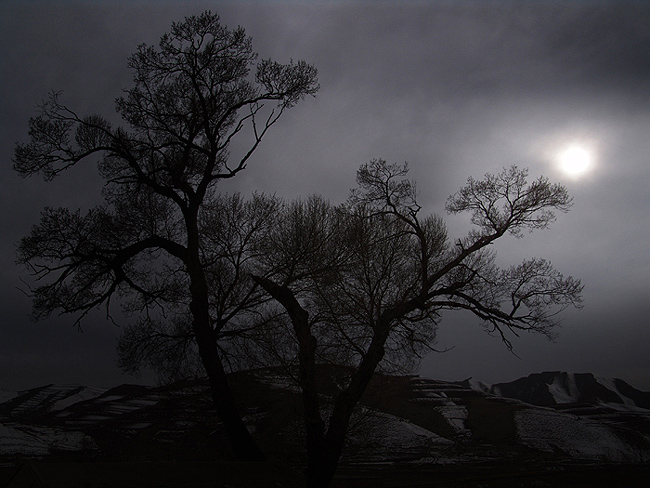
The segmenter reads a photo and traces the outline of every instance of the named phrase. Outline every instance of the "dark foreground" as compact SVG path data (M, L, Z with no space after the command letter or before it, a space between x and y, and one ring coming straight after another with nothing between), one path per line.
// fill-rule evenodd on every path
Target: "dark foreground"
M396 467L388 467L380 469L376 467L347 467L339 469L334 488L432 488L436 487L487 488L542 487L594 487L647 488L650 484L650 466L644 465L583 465L579 466L536 467L532 466L527 468L502 466L498 467L461 467L455 466L424 468Z
M619 382L606 383L614 389L607 389L591 375L547 374L526 379L517 389L501 385L499 391L517 390L507 398L472 388L469 382L451 383L410 376L376 376L355 414L334 486L338 488L441 487L650 487L650 393L637 392ZM305 487L302 471L306 463L303 420L300 415L302 401L295 388L280 371L267 369L235 374L232 379L244 418L272 462L252 465L234 462L225 433L214 411L206 381L196 380L158 387L124 385L105 391L73 385L48 385L10 395L0 405L0 488L48 487L53 488L163 487L204 488ZM325 392L334 391L347 374L344 368L334 368L325 379ZM555 392L566 383L564 398L573 393L569 403L548 403L551 386ZM541 395L522 398L516 393L541 390Z
M0 467L0 487L5 488L154 488L216 488L299 488L304 486L304 478L296 471L284 465L270 463L254 464L221 462L217 463L54 463L29 461L22 464L6 464ZM341 467L338 472L332 488L362 488L489 487L647 487L650 480L650 465L576 465L554 466L422 466L366 465Z

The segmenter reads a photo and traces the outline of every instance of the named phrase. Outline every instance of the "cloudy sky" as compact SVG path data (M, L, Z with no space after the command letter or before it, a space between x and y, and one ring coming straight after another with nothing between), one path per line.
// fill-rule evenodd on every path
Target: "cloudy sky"
M451 350L424 358L421 375L457 381L471 376L489 383L508 381L536 372L558 370L621 377L640 389L650 389L650 5L640 2L522 2L458 1L314 2L49 1L4 0L0 5L0 328L0 389L21 389L49 383L80 383L99 387L146 380L121 375L115 364L115 340L121 330L98 313L77 332L68 316L35 323L29 320L30 301L20 290L27 274L15 265L15 244L38 221L43 206L90 207L96 203L101 184L93 167L78 168L49 184L37 178L21 179L11 171L14 143L26 140L27 121L50 90L62 90L64 102L80 113L113 114L113 100L132 82L125 60L139 43L155 43L173 21L209 8L218 11L226 25L245 27L261 57L284 61L303 59L317 66L322 89L316 98L305 100L285 115L266 138L248 169L224 190L273 192L288 198L319 192L335 203L347 197L359 165L373 158L410 163L412 177L418 182L423 211L444 214L445 199L463 185L470 174L477 178L515 164L565 184L576 201L572 210L545 231L496 244L500 265L510 265L532 256L548 258L563 273L581 278L586 286L583 310L566 310L556 343L531 334L514 339L516 357L496 338L488 336L472 316L448 314L440 325L437 348ZM588 168L580 174L569 174L561 167L562 154L570 147L579 148ZM447 217L451 237L461 237L470 229L468 216Z

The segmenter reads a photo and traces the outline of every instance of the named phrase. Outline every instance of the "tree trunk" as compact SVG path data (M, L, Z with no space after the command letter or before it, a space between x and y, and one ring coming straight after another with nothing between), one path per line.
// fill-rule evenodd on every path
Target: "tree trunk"
M308 488L329 488L333 481L341 454L343 445L339 446L333 445L327 445L330 443L326 443L320 451L319 456L308 465L306 472L307 484ZM345 432L342 436L345 437Z
M315 360L316 340L310 333L305 339L306 344L300 343L299 363L305 426L306 431L307 451L307 477L310 478L310 467L318 462L322 455L325 425L320 413L320 405L318 397L318 392L316 384L316 369Z
M254 276L254 280L285 308L290 317L299 346L299 354L298 352L300 386L302 391L303 417L305 423L307 452L307 475L309 479L311 467L316 466L321 458L324 438L325 424L320 414L320 407L316 382L316 353L317 343L316 339L311 333L309 322L309 314L302 307L288 287L279 285L268 279Z
M307 469L308 488L326 488L331 485L341 456L348 430L351 416L360 399L370 382L379 363L385 354L384 345L388 336L389 329L388 325L378 325L370 345L359 366L352 378L348 387L339 394L335 401L326 435L320 447L319 456L313 459L313 465L309 465Z
M201 359L208 376L214 404L218 415L223 424L235 456L240 460L247 461L264 461L265 457L252 436L246 427L236 406L233 394L227 379L227 375L218 354L217 346L210 329L206 330L202 324L198 324L195 317L194 329Z
M188 254L186 264L190 280L190 290L191 296L190 309L193 319L193 327L200 356L208 377L214 404L217 414L222 422L235 456L241 461L265 461L265 456L246 427L236 406L235 399L229 384L226 372L220 357L216 338L210 322L208 288L199 255L199 248L198 229L195 221L188 224Z

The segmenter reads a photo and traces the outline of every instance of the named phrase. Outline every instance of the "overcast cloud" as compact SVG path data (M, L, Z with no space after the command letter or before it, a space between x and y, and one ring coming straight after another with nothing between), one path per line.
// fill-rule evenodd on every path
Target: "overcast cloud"
M244 173L224 187L224 191L265 191L289 198L319 192L336 203L347 197L359 165L374 158L409 162L425 212L444 213L444 202L471 176L479 177L513 164L530 168L532 178L543 174L568 186L576 205L546 231L498 243L499 263L509 265L531 256L548 257L561 272L581 278L585 285L585 308L567 311L556 344L531 334L514 340L516 358L495 338L487 336L473 317L449 314L441 324L437 348L451 351L424 358L421 374L456 381L471 376L487 382L508 381L538 371L561 370L619 377L650 391L650 253L650 163L650 4L617 2L295 2L102 2L4 1L0 7L0 232L0 389L25 388L53 382L108 386L137 379L121 376L115 365L115 339L120 329L105 321L101 313L84 323L84 333L76 332L69 317L54 317L38 324L29 321L30 301L18 290L25 273L14 265L16 242L35 224L44 205L88 208L96 203L101 186L93 167L79 168L47 184L36 178L22 180L10 170L14 143L26 139L27 121L50 90L62 90L65 103L80 113L113 114L113 101L131 81L125 58L142 42L155 43L173 22L208 8L218 11L227 26L243 25L261 58L303 59L317 66L322 89L316 98L299 103L272 129ZM570 178L557 168L557 152L576 141L594 152L594 168L581 178ZM451 237L462 237L469 229L468 217L447 218Z

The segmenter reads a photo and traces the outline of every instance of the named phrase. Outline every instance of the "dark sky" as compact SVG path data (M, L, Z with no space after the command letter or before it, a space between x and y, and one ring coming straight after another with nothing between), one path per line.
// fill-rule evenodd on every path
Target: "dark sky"
M44 205L88 208L96 203L101 186L94 167L77 168L51 183L17 177L10 169L14 143L26 140L27 121L50 90L62 90L64 102L81 114L97 112L112 117L114 99L132 82L125 60L140 42L155 43L174 21L209 8L218 11L226 25L245 27L261 57L283 61L303 59L318 66L321 89L316 99L305 100L286 114L265 139L247 170L223 190L274 192L287 198L319 192L337 204L347 196L359 165L375 158L409 163L421 193L423 212L444 214L445 199L463 185L469 175L480 177L514 164L529 168L532 178L543 174L566 185L576 200L573 209L545 231L496 244L500 264L506 266L534 256L548 258L563 273L581 278L586 286L583 310L567 310L555 344L536 334L514 338L515 357L497 338L488 336L472 316L448 314L440 325L437 348L453 350L424 358L421 375L457 381L471 376L489 383L509 381L534 372L557 370L621 377L639 388L650 390L650 2L459 2L278 2L4 1L0 5L0 273L0 389L21 389L49 383L79 383L100 387L147 380L122 376L115 366L115 340L121 329L105 321L102 312L84 322L84 333L77 332L70 317L56 317L37 323L29 321L30 300L19 291L25 272L15 265L15 243L31 229ZM558 154L573 144L586 149L592 159L589 169L580 176L567 175L558 165ZM447 217L451 238L463 236L470 228L468 216Z

